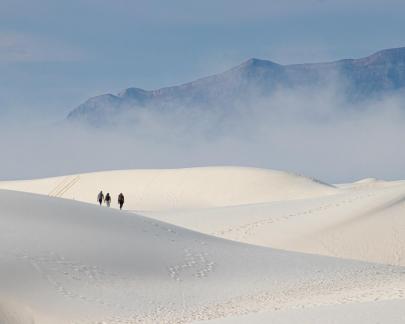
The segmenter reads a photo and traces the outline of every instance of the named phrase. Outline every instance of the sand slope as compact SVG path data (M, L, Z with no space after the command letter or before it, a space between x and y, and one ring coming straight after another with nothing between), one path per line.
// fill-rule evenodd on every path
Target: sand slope
M203 211L199 210L193 210L173 212L147 212L146 215L192 229L229 239L258 245L275 247L283 249L368 261L400 265L405 265L405 184L402 182L388 183L378 185L357 187L341 190L337 194L322 197L284 202L278 202L208 209Z
M280 324L289 324L293 323L306 324L322 323L323 324L340 324L344 323L367 324L380 324L384 323L395 324L401 324L405 323L405 300L391 300L389 301L383 301L359 303L350 303L346 304L325 306L305 308L303 309L283 310L275 312L265 312L247 316L233 317L203 322L205 324L261 324L265 323Z
M205 235L133 214L62 199L8 191L0 191L0 284L1 288L0 309L0 322L12 318L16 308L23 310L21 318L16 317L7 324L26 323L178 323L236 315L263 310L281 309L309 305L345 303L348 299L355 301L402 298L405 290L405 273L399 268L283 251L246 245Z

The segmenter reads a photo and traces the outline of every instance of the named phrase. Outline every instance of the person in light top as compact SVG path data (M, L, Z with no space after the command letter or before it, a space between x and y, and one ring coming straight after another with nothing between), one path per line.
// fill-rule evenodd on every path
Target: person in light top
M111 201L111 197L109 193L107 193L104 200L106 203L107 207L110 207Z

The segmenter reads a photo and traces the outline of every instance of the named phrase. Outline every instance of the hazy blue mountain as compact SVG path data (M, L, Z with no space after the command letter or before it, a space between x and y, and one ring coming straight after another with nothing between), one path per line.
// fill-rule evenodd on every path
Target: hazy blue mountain
M320 89L327 84L334 86L339 90L340 95L350 101L357 101L397 91L405 87L405 47L402 48L388 49L360 59L346 59L333 62L304 64L282 65L270 61L257 59L251 59L225 72L180 85L150 91L137 88L129 88L116 95L106 94L91 98L72 111L68 116L68 120L90 123L97 126L102 125L113 116L119 116L129 112L135 112L144 110L167 111L176 107L181 107L185 109L202 109L217 110L223 113L229 111L236 105L248 105L259 98L271 96L278 89L288 89L303 88Z

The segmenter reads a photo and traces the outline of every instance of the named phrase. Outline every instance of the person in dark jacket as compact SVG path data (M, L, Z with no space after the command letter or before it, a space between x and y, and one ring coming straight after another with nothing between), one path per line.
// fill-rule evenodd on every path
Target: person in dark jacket
M111 201L111 197L109 193L107 193L104 200L106 203L107 207L110 207Z
M104 197L104 195L102 191L100 191L97 197L97 199L101 207Z
M120 193L118 197L118 201L120 208L121 211L122 209L122 207L124 203L124 197L123 193Z

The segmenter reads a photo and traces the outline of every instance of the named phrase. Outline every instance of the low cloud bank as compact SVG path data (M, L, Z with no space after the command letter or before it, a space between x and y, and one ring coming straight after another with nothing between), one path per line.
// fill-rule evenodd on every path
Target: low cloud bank
M321 90L280 90L270 98L254 99L250 105L241 105L231 111L207 108L203 110L184 107L174 107L168 110L145 109L125 116L127 122L117 121L116 125L101 130L75 125L61 124L44 127L36 127L31 124L1 125L0 136L1 153L0 164L0 179L21 179L91 171L128 168L165 168L216 165L231 165L254 166L292 171L331 182L350 181L366 177L374 177L388 179L405 179L405 97L396 95L355 104L350 104L340 99L338 90L329 87Z

